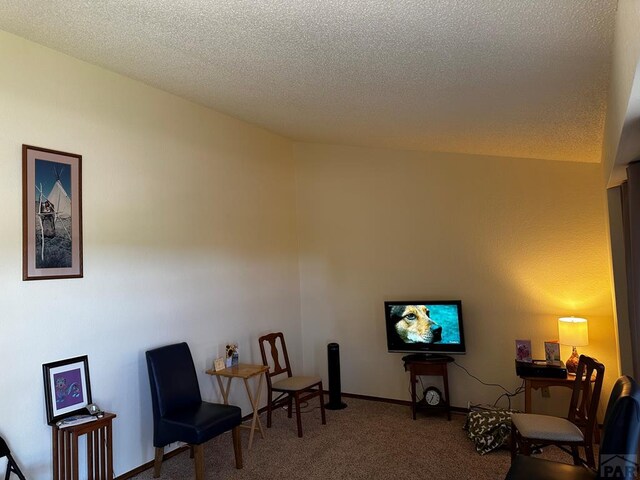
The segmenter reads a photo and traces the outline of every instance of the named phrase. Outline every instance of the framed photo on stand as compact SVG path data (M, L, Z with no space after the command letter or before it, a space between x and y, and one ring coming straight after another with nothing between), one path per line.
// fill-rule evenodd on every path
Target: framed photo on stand
M545 359L547 364L556 364L561 361L560 356L560 344L556 341L544 341L545 353Z
M531 340L516 340L516 360L524 362L532 362L531 345Z
M87 355L43 364L43 371L47 422L51 425L64 418L79 413L87 413L86 407L92 403L88 363Z

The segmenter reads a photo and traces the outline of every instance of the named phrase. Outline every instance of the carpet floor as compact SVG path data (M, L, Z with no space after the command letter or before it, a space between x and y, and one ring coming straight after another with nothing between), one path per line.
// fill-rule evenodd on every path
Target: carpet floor
M503 449L482 456L477 454L463 427L465 415L453 414L450 423L445 416L419 414L417 420L412 420L410 408L402 405L344 397L348 406L345 410L327 411L327 425L321 425L319 408L314 408L313 400L302 415L304 438L298 438L295 417L288 419L285 410L274 411L272 428L266 430L266 412L260 416L265 430L265 439L256 433L252 448L248 450L248 430L242 430L244 469L235 470L231 434L224 434L205 444L205 477L212 480L257 479L276 480L311 479L375 479L422 478L442 480L492 480L503 479L510 465L509 450ZM162 463L161 480L182 480L194 477L194 466L187 450ZM541 457L571 463L571 457L555 447L547 447ZM139 480L152 479L152 468L132 478Z

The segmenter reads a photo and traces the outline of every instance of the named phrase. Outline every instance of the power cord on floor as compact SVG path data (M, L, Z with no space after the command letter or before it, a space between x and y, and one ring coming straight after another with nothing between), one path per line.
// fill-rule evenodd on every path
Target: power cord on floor
M494 383L489 383L485 382L476 376L472 374L463 366L458 363L454 360L453 364L461 369L471 377L480 383L486 386L495 387L499 387L504 391L496 400L493 404L493 407L497 406L498 402L503 398L507 398L508 402L508 409L511 410L511 398L518 395L524 391L524 379L521 385L512 392L510 391L500 384Z
M305 413L309 413L315 410L321 408L319 407L315 407L308 409L304 409L309 406L307 401L300 403L300 413L305 414ZM274 405L281 399L288 394L282 393L272 402ZM288 405L283 405L278 408L280 408L286 411L289 409ZM291 408L292 413L295 413L295 404L292 403L292 410Z

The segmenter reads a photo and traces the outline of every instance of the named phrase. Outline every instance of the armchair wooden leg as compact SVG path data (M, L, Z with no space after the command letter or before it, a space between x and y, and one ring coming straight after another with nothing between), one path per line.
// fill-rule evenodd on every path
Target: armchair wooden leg
M154 469L153 478L157 478L160 477L161 467L161 466L163 459L163 454L164 448L162 447L156 447L155 450Z
M300 403L299 396L298 392L296 392L295 397L295 401L296 417L297 423L298 437L303 437L302 428L301 414L300 407Z
M194 459L194 445L189 445L190 457L190 459Z
M192 446L194 454L195 460L195 474L196 480L204 480L204 453L203 444L201 444Z
M290 393L288 396L288 418L292 418L293 404L292 400L294 399Z
M232 429L233 445L235 457L236 469L242 469L243 467L241 440L240 428L239 426Z

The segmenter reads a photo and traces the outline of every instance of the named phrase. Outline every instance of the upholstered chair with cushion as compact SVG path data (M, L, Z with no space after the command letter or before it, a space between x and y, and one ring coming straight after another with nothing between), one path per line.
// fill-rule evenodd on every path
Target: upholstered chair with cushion
M283 333L279 332L265 335L259 338L259 343L263 364L270 367L267 377L268 394L267 413L267 427L270 428L273 409L286 405L288 409L288 417L291 418L294 405L295 407L298 436L302 438L301 403L317 396L319 396L322 424L326 424L325 409L323 398L323 390L321 377L315 376L293 376L285 343ZM273 399L273 392L281 394L282 400ZM267 344L269 348L269 356L266 349Z
M512 414L511 443L511 454L513 460L518 452L529 456L534 446L555 445L561 448L568 447L576 465L582 462L579 451L579 446L584 449L587 463L591 468L595 467L595 460L593 450L593 439L594 431L597 427L596 418L604 374L605 366L593 358L581 355L579 361L567 418L544 415L532 414Z
M232 431L236 468L242 468L242 456L239 427L241 423L241 411L239 407L202 401L195 368L189 347L186 343L179 343L150 350L146 354L152 401L154 428L154 445L156 449L154 468L154 478L160 477L160 473L164 447L170 443L179 441L189 444L195 457L196 480L204 479L204 464L203 443L227 431Z
M529 456L519 455L513 461L505 480L600 480L615 478L627 480L635 479L637 468L637 457L640 435L640 390L636 382L631 377L623 376L616 381L609 400L605 416L603 433L599 451L599 464L598 470L588 468L583 465L578 466L555 462Z

